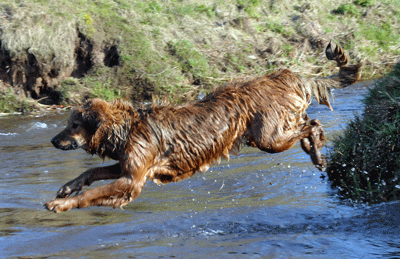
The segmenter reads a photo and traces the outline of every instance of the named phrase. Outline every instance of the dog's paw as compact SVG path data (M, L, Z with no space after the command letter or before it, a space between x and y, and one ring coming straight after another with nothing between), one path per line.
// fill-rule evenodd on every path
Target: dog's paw
M47 210L52 211L57 213L71 209L77 207L75 199L70 198L66 198L64 199L56 199L45 203L44 205Z
M322 126L321 122L317 119L314 119L310 121L310 124L313 126Z
M56 198L64 198L70 196L73 192L73 190L69 187L71 186L65 185L61 187L57 193Z
M80 177L78 178L73 180L61 187L57 193L56 198L64 198L69 196L75 192L78 193L81 191L84 184L84 179L81 179Z

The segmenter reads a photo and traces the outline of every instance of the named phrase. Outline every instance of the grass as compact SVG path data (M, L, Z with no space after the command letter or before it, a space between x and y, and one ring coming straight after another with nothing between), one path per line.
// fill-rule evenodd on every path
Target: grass
M333 10L333 13L338 14L346 15L359 16L361 15L360 11L357 7L356 5L349 3L344 3L346 4L341 4L337 9Z
M61 93L65 98L60 101L64 104L77 104L92 96L97 96L108 99L119 98L129 99L135 102L150 100L152 95L167 97L174 103L196 98L198 92L207 92L230 79L250 75L255 76L286 67L305 76L319 76L332 74L336 71L333 64L327 62L323 49L329 40L333 39L345 47L352 60L363 60L365 65L363 79L377 78L387 73L400 55L399 34L394 32L400 31L400 2L389 0L366 0L346 1L312 0L305 3L301 0L287 1L231 0L201 1L159 1L100 0L96 1L70 0L51 1L43 0L3 0L0 6L0 39L2 51L12 57L4 67L0 67L0 74L8 74L6 67L12 65L14 74L2 78L12 88L22 84L25 91L32 91L35 80L25 81L16 78L32 68L28 66L30 57L34 56L36 61L31 77L41 78L48 86ZM72 79L67 77L77 68L77 51L80 47L83 51L78 56L86 61L87 70ZM112 66L103 60L109 46L116 46L119 64ZM37 95L31 95L39 99L46 95L45 89ZM71 86L70 81L77 81Z
M28 99L17 95L13 93L11 89L8 89L0 88L0 111L3 113L24 113L29 112L33 110L39 109L36 103L31 100Z
M193 83L198 85L207 80L205 79L210 76L210 67L207 58L199 53L195 48L192 42L185 40L180 41L175 41L168 43L168 47L171 55L177 58L179 67L186 77L188 77Z
M354 3L361 6L369 7L374 5L375 1L376 0L355 0Z
M105 83L101 82L95 82L90 95L88 96L91 98L100 98L105 100L108 101L121 98L122 94L121 95L121 90L117 88L113 88L109 85L111 85L111 80L109 80L109 81Z
M338 188L342 197L365 202L378 202L392 200L396 200L400 198L400 150L399 146L400 140L400 62L387 77L377 82L376 86L372 89L364 100L366 107L362 116L358 117L348 125L344 133L335 140L331 154L327 170L329 178L332 182L332 185Z

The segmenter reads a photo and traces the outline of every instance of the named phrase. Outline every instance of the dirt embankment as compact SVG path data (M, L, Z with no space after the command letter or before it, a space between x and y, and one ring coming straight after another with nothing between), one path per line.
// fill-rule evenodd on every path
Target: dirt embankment
M400 35L392 33L399 30L400 3L387 0L357 0L350 4L345 0L331 1L327 0L295 1L270 1L230 0L222 2L206 1L202 3L192 0L180 2L150 1L90 1L62 0L58 1L4 0L0 5L0 112L31 109L18 104L32 99L43 104L78 104L87 98L96 97L107 99L122 98L138 101L150 99L152 95L166 96L174 102L195 98L200 91L206 93L215 87L233 78L264 74L285 67L305 76L324 76L337 72L334 64L328 63L324 54L324 48L331 39L343 46L352 61L364 60L363 78L367 79L385 74L392 64L398 62Z
M119 65L119 54L115 45L108 45L104 43L96 45L82 33L77 28L75 33L71 33L69 39L62 39L68 41L69 54L66 58L69 62L56 62L58 53L54 52L47 56L39 55L29 47L17 53L9 51L5 42L0 41L0 46L4 46L0 49L0 79L2 82L2 87L8 87L14 89L14 93L37 100L44 104L59 104L61 100L61 94L57 89L61 82L67 78L71 77L76 78L81 78L96 65L101 65L111 67Z

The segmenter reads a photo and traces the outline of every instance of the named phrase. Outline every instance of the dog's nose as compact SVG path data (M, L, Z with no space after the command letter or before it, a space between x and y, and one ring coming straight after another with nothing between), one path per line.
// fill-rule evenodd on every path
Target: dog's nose
M58 141L59 143L58 138L57 140L54 136L51 140L51 142L53 145L53 146L57 147L58 145Z

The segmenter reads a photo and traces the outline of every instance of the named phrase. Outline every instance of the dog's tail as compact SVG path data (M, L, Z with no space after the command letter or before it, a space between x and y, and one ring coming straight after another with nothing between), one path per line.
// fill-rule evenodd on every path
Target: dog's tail
M337 74L331 76L320 78L303 78L304 85L306 88L307 92L314 96L319 103L326 105L332 110L329 100L330 89L337 89L346 87L354 83L360 79L361 75L361 70L362 64L361 62L355 65L347 65L348 61L348 58L345 54L343 49L338 45L333 49L331 41L327 47L325 52L328 59L336 61L339 71Z
M336 61L337 65L340 69L338 73L332 76L322 79L329 79L334 81L330 83L330 88L343 88L352 84L359 80L361 76L361 70L362 64L361 62L355 65L346 66L348 62L348 58L345 54L342 48L337 44L334 50L333 50L331 41L327 47L325 52L328 59Z

